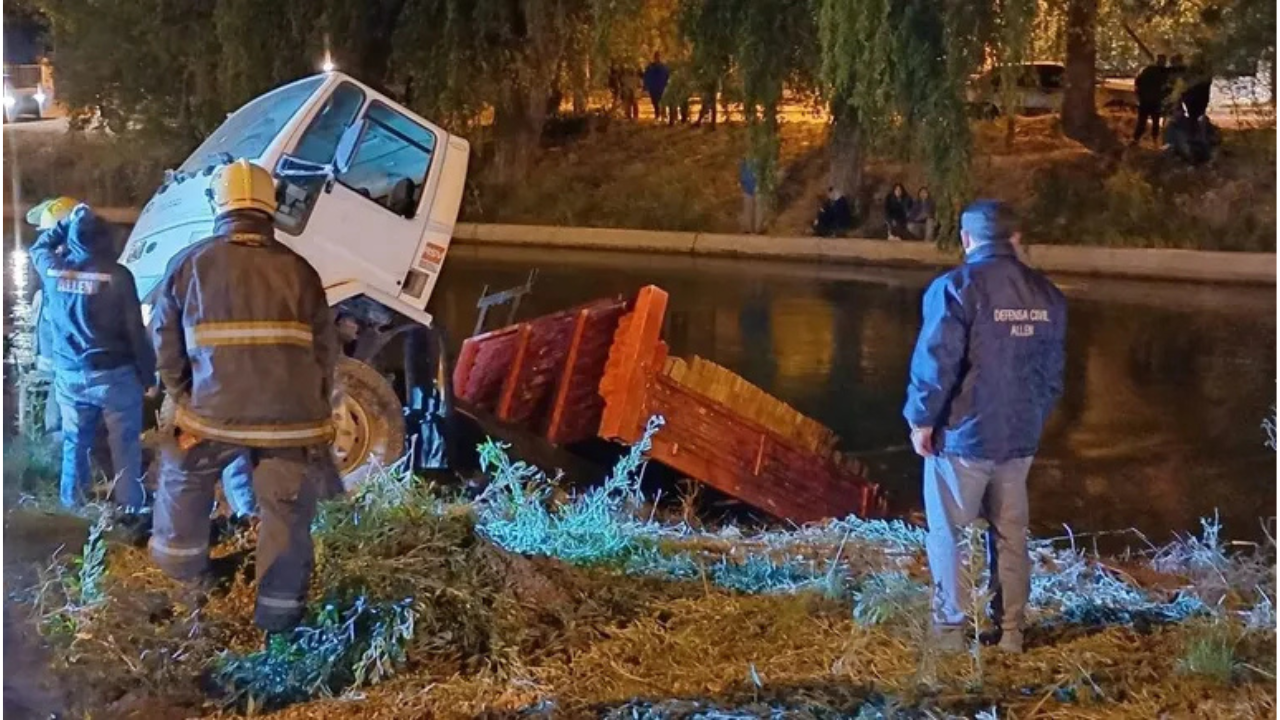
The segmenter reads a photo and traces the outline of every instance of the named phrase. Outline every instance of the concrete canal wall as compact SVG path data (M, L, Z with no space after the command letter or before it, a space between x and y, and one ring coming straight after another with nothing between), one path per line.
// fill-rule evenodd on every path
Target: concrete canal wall
M809 262L937 267L953 267L960 259L959 251L944 252L926 243L847 238L792 237L507 224L460 223L455 227L454 241L461 244L619 251L728 257L742 257ZM1275 285L1278 258L1273 253L1245 253L1166 249L1143 249L1056 245L1033 245L1023 248L1023 259L1046 272L1148 279ZM127 225L136 221L138 210L125 208L103 208L98 213L110 221ZM6 206L5 218L21 220L21 214Z
M459 223L454 232L455 242L463 244L588 249L715 256L732 256L828 263L903 265L950 267L960 260L959 251L945 252L925 243L846 238L788 237L548 226ZM1034 245L1023 248L1024 261L1047 272L1152 279L1275 285L1277 267L1275 253L1244 253L1165 249L1142 249L1052 245Z

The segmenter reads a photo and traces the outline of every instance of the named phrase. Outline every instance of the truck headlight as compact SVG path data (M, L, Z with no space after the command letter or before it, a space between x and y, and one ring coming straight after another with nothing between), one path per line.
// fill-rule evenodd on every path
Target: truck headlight
M33 96L35 100L39 105L43 106L47 98L42 89L36 91Z
M16 99L12 95L5 93L3 97L3 103L5 107L9 108L13 107L16 103Z

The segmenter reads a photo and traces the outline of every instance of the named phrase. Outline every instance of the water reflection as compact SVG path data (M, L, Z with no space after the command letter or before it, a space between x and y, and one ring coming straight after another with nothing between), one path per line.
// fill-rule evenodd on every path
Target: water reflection
M1052 531L1066 522L1081 531L1135 527L1154 537L1197 528L1196 518L1219 509L1231 536L1257 536L1257 516L1270 514L1275 501L1275 457L1261 443L1260 423L1275 395L1275 307L1273 290L1194 287L1072 279L1069 284L1070 318L1066 395L1050 422L1031 481L1034 522L1040 532ZM671 294L666 337L674 355L702 355L732 369L836 430L847 448L864 454L893 493L898 511L919 507L919 462L907 449L900 412L911 350L919 324L920 295L932 271L834 268L791 264L557 251L554 266L544 251L456 249L430 307L451 328L471 328L480 288L518 285L532 266L542 271L533 296L524 303L522 316L555 310L596 297L631 292L646 283L657 283Z

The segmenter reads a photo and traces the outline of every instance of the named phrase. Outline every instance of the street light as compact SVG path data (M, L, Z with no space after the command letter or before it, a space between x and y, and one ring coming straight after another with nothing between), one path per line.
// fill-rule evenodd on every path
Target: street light
M332 72L337 68L328 52L326 52L325 58L322 67L323 72L328 73Z

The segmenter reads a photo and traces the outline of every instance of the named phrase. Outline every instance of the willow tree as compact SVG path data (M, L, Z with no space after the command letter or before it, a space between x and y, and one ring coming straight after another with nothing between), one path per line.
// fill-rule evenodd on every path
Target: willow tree
M867 151L899 155L922 163L939 203L939 218L944 228L951 224L960 201L968 195L972 141L965 95L967 79L989 61L1006 64L1020 60L1035 10L1034 0L939 2L932 0L815 0L820 51L822 88L829 100L832 119L832 182L851 197L858 198Z
M523 178L537 150L547 114L547 100L555 86L562 67L579 61L588 44L576 41L578 31L594 21L590 0L408 0L394 38L393 65L413 68L414 91L411 105L420 113L457 127L492 133L493 152L489 166L496 182L509 183ZM491 127L483 122L491 114Z

